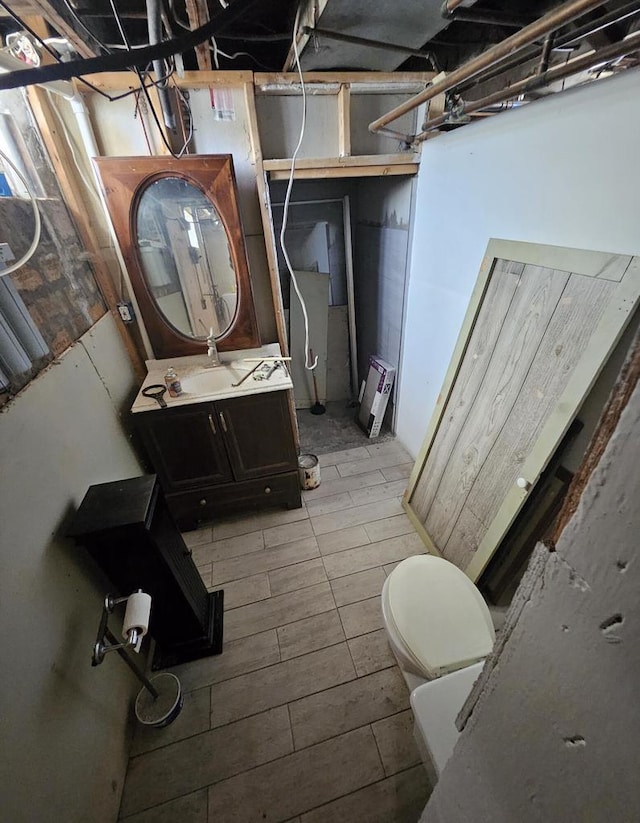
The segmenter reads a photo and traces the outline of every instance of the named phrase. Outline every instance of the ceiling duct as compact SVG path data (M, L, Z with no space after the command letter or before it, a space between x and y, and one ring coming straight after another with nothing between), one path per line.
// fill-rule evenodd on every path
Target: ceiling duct
M453 18L443 16L443 0L379 0L375 3L365 0L323 0L315 4L320 12L313 14L313 3L306 3L300 21L308 26L384 44L398 44L417 52L431 39L448 26ZM383 50L355 42L349 43L338 41L322 35L307 35L300 40L301 66L304 71L346 69L355 70L394 71L406 60L406 56L397 51ZM475 0L464 0L456 5L468 8L474 5ZM292 68L291 54L286 67Z

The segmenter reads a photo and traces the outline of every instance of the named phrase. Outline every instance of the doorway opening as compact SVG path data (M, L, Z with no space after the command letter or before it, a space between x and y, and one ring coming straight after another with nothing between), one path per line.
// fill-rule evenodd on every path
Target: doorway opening
M319 362L316 371L317 399L310 371L304 369L303 325L299 305L279 246L286 182L271 181L270 193L289 346L302 451L324 453L364 445L370 441L356 422L361 384L367 377L370 355L380 358L397 370L378 442L393 437L396 388L401 364L402 333L408 272L414 178L408 176L302 180L294 182L285 236L288 254L307 304L311 347ZM325 415L311 415L309 409L318 400L326 409Z

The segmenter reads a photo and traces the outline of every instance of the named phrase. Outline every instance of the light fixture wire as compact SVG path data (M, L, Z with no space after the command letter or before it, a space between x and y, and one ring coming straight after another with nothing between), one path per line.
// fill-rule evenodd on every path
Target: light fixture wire
M298 28L301 8L299 4L296 14L293 32L293 46L296 65L301 85L302 95L302 113L301 124L298 142L292 156L290 173L284 202L280 239L281 250L303 313L305 336L305 369L311 371L315 369L318 363L317 355L311 360L309 333L309 323L306 305L298 284L297 279L290 260L285 241L285 234L287 225L290 200L294 177L296 159L305 135L307 106L305 82L301 68L297 40Z

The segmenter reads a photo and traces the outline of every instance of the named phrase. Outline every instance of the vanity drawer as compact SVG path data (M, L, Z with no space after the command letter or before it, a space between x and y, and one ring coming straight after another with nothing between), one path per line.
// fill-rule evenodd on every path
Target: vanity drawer
M291 509L301 507L299 476L297 470L258 479L205 487L195 490L167 495L167 502L175 519L186 524L195 521L211 518L225 513L269 506L286 506Z

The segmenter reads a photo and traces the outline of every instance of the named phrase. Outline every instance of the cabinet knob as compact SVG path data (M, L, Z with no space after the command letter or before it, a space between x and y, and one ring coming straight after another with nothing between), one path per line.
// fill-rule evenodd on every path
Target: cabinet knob
M519 477L516 481L516 485L521 489L528 491L531 489L532 485L530 481L523 477Z
M270 494L271 492L271 487L268 486L264 488L264 493L266 494Z
M200 499L199 504L201 506L203 506L207 505L207 501L205 498L201 498L203 499Z

